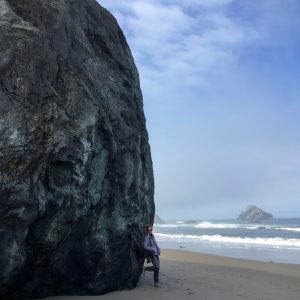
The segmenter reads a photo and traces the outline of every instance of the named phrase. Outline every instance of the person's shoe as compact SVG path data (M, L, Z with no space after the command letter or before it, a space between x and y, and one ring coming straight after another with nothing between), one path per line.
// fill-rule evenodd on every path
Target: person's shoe
M155 284L154 282L154 287L159 288L161 288L161 286L157 281Z

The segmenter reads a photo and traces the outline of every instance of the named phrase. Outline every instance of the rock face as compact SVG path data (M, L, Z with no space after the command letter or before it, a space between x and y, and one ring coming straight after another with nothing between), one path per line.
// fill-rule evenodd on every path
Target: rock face
M254 205L249 205L246 210L239 214L238 219L239 220L250 222L261 222L261 221L273 219L273 218L272 214L266 212L259 208Z
M134 288L139 278L143 262L143 241L145 224L153 222L154 212L153 192L154 188L152 165L138 75L131 53L124 36L113 16L93 0L0 0L0 209L0 299L20 299L60 294L99 294L118 289Z

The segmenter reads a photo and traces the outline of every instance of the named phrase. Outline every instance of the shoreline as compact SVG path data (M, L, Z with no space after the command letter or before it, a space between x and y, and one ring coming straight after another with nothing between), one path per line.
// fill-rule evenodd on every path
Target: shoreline
M277 263L300 264L300 239L299 235L300 229L300 218L280 218L262 222L258 224L245 223L235 219L219 220L199 220L191 222L183 221L179 224L175 221L162 224L154 224L156 238L161 248L168 249L175 249L235 258L262 261L268 262L272 261Z
M44 299L51 300L92 300L96 299L105 300L153 300L153 298L172 300L192 299L203 300L241 300L245 299L250 300L282 300L286 299L293 300L300 300L300 288L299 284L300 274L300 265L254 261L241 259L231 258L207 254L202 254L184 250L162 249L161 260L160 280L162 288L153 288L153 272L147 272L144 276L143 273L135 289L112 292L99 296L65 296L49 297Z
M209 244L204 242L198 243L192 243L184 241L182 242L168 242L157 239L159 244L162 249L185 251L203 254L246 260L264 262L270 262L288 264L296 265L300 265L300 248L290 249L284 249L261 247L255 247L251 246L247 247L238 247L234 245Z
M184 262L188 262L221 266L234 267L254 270L259 271L269 272L287 276L291 276L300 277L300 264L285 263L270 261L269 262L265 261L236 258L218 255L202 253L188 250L172 249L162 249L162 259L168 260L172 260ZM163 252L165 251L167 252L165 258ZM179 253L184 251L184 256ZM299 297L300 300L300 294Z

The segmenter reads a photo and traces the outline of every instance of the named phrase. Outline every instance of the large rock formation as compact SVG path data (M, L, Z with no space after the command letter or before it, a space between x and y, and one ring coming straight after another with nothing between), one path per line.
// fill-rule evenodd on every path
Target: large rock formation
M99 294L114 290L135 287L140 275L143 261L143 241L145 224L153 222L154 213L152 164L137 70L125 38L113 16L93 0L0 0L0 236L0 299L39 297L60 294Z
M273 218L272 214L266 212L259 208L254 205L249 205L243 212L239 214L238 219L239 220L250 222L252 223L261 222L261 221L273 219Z

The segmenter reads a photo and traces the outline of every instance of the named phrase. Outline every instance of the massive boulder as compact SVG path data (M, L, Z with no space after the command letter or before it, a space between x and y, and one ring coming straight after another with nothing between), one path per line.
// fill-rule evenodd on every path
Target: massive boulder
M0 299L20 299L62 294L101 294L109 291L135 287L140 275L143 261L143 241L145 224L153 222L154 212L153 193L154 189L152 164L137 70L125 38L114 17L94 0L0 0L0 258Z
M259 223L259 222L273 219L273 215L262 210L254 205L249 205L244 211L239 214L238 219L238 220L245 221L252 223Z

